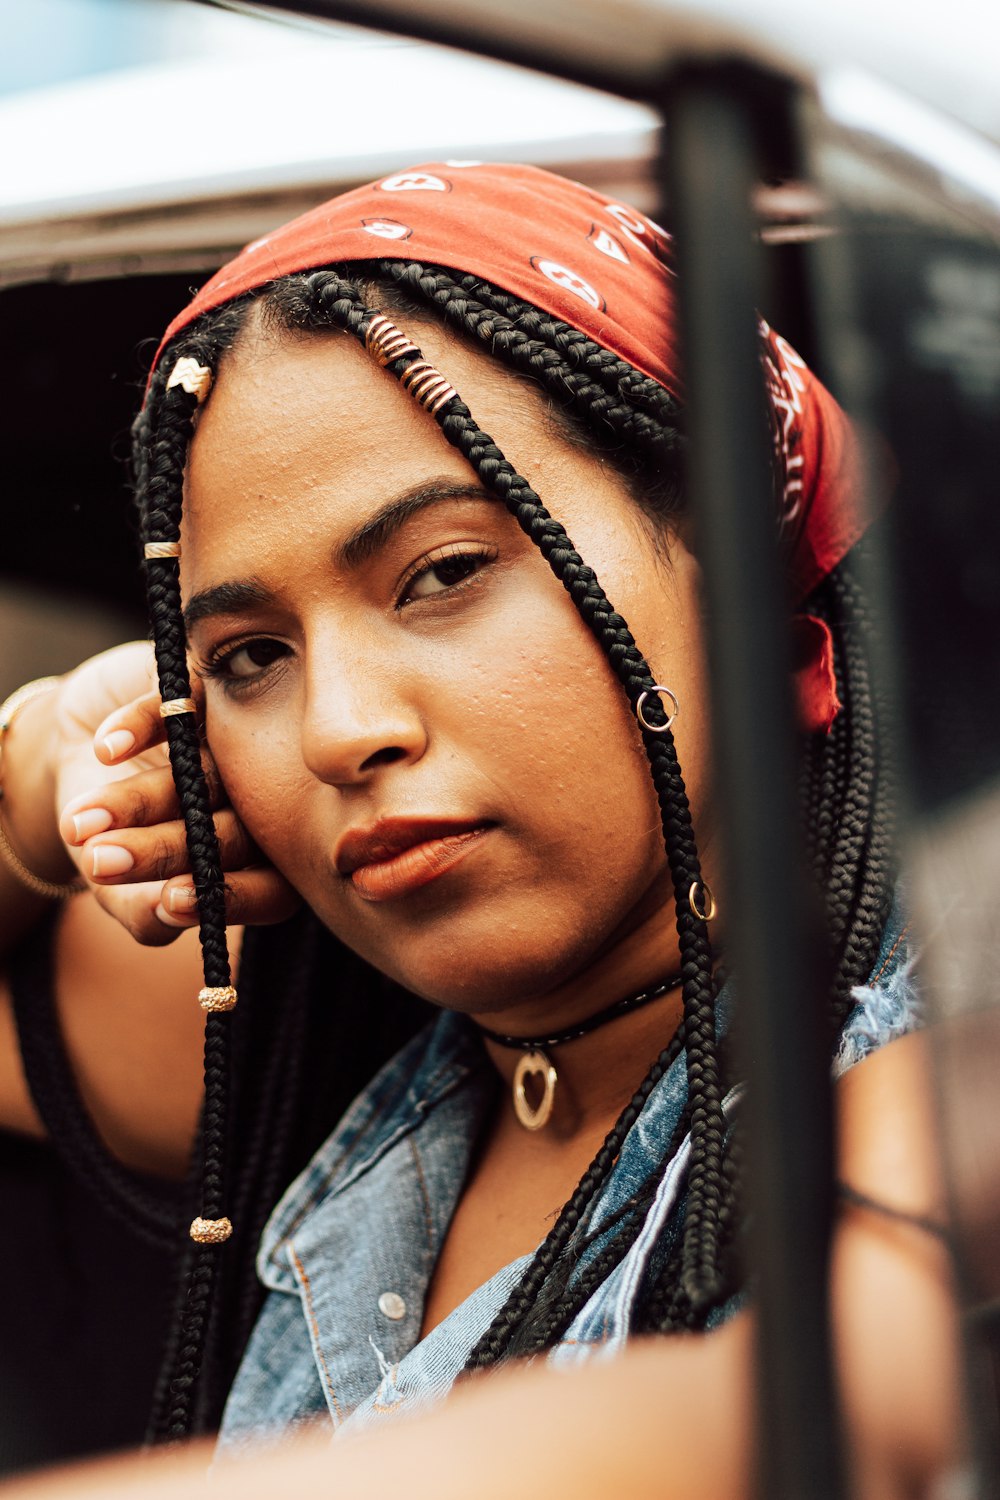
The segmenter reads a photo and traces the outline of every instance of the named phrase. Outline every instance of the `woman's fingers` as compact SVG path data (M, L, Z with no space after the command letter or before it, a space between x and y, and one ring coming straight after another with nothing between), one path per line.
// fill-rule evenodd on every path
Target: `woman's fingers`
M169 767L155 770L142 771L85 792L69 801L60 813L59 832L65 842L73 847L81 847L90 837L115 829L125 830L147 828L177 820L181 812ZM202 763L208 785L210 804L214 811L222 801L221 783L212 756L206 746L202 751Z
M173 942L181 932L198 925L197 907L192 877L183 873L166 883L154 882L92 886L97 902L126 929L136 941L145 946L164 946ZM266 925L286 920L301 904L301 898L275 870L265 867L231 872L226 876L225 893L227 925Z
M61 778L64 795L89 782L91 788L74 795L62 809L58 828L99 903L143 945L165 945L199 920L183 821L165 752L166 732L148 648L128 646L100 658L74 682L76 697L66 710L81 748L107 766L103 785L81 780L86 762ZM260 864L261 855L232 810L223 805L225 795L208 747L203 745L202 757L224 872L227 920L230 925L276 923L290 916L301 900L277 872ZM202 688L196 682L192 693L199 701Z
M158 692L152 692L135 699L107 716L98 727L94 735L94 752L104 765L116 765L136 755L141 754L164 742L166 738L165 722L160 713L161 700Z
M155 689L136 696L106 716L98 726L93 741L95 754L105 765L116 766L128 759L148 752L166 741L165 721L161 713L162 700L159 691ZM204 691L200 680L193 678L190 695L201 713Z
M143 945L165 945L197 921L188 849L166 753L166 735L151 650L146 643L132 643L95 657L66 679L60 699L61 750L58 767L58 791L63 803L58 829L99 904ZM224 869L230 922L278 922L293 912L299 900L277 873L257 867L262 857L232 811L224 806L225 794L209 750L202 746L202 759ZM201 700L202 686L196 681L191 689L196 701Z
M165 946L173 942L190 923L169 925L158 919L157 912L163 888L161 881L142 884L109 886L102 888L93 885L90 890L100 906L119 922L136 941L145 946Z
M131 884L149 881L164 881L187 870L190 862L183 823L179 819L171 822L159 822L148 828L133 826L97 834L87 839L74 854L85 877L95 885ZM213 815L223 869L230 870L240 869L261 857L236 816L230 809L224 809Z
M301 903L301 898L275 869L268 867L235 871L227 874L225 885L226 916L228 925L265 925L280 922L291 916ZM185 875L165 883L156 910L157 920L166 928L175 932L197 924L197 905L191 875Z

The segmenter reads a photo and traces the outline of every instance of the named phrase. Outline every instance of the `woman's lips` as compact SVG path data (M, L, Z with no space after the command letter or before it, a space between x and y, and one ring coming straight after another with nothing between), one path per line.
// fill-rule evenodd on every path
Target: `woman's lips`
M337 866L364 900L378 902L400 897L433 881L459 863L491 828L491 824L439 825L435 827L378 826L367 835L347 837L338 855Z

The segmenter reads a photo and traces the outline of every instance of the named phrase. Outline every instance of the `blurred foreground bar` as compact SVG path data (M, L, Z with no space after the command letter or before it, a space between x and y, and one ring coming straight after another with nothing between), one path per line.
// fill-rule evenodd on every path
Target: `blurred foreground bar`
M832 1191L832 1105L822 966L799 839L788 622L790 601L778 543L755 309L765 305L761 252L752 215L751 195L777 135L782 156L796 155L787 87L748 69L697 67L671 73L662 100L666 126L664 178L670 225L677 238L689 443L687 482L705 577L715 753L728 868L727 956L738 977L741 1037L747 1070L750 1151L751 1269L757 1316L757 1494L770 1500L834 1500L843 1493L838 1411L831 1365L827 1290Z

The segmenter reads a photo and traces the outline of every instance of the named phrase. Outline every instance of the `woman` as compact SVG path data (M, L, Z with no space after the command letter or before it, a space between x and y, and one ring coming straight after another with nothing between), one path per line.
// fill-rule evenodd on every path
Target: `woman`
M129 902L130 930L150 942L200 918L208 1015L200 1204L159 1426L177 1435L202 1422L196 1396L225 1242L256 1219L243 1179L227 1182L229 1028L238 1016L224 927L284 916L290 887L357 958L345 990L370 1027L381 976L444 1011L361 1095L272 1216L258 1262L269 1294L230 1398L222 1436L231 1446L328 1411L335 1424L377 1422L384 1410L446 1392L459 1372L546 1350L559 1362L642 1331L714 1327L740 1303L740 1093L726 1044L733 994L722 978L724 857L714 820L697 560L680 484L682 395L673 336L669 242L652 222L581 187L530 169L446 163L395 175L330 203L250 247L212 279L167 333L136 430L140 510L160 689L111 714L96 732L99 758L116 768L168 741L174 784L156 767L72 799L59 828L92 886ZM905 936L892 904L889 783L879 762L860 596L842 562L863 528L854 504L852 443L844 416L780 337L763 327L779 500L797 616L804 823L834 942L830 1046L844 1067L914 1022ZM308 1073L284 1093L273 1069L238 1073L236 1108L250 1121L265 1094L278 1117L315 1099ZM340 977L298 934L290 996ZM284 1010L255 1021L278 1056Z

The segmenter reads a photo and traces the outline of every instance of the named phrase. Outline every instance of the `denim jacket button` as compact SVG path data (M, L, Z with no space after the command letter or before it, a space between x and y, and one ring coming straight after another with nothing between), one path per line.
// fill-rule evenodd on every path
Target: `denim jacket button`
M406 1315L406 1302L397 1292L387 1291L380 1294L377 1305L380 1311L388 1318L395 1321L401 1320Z

